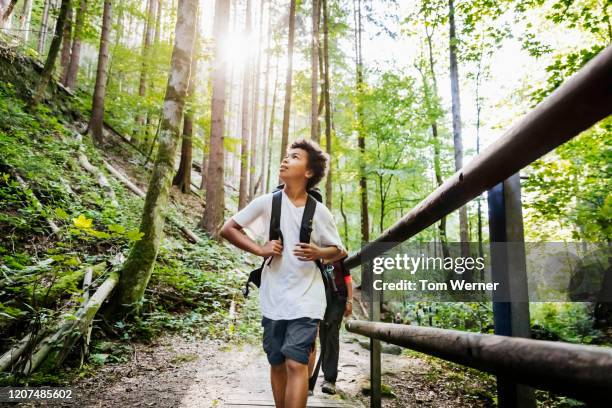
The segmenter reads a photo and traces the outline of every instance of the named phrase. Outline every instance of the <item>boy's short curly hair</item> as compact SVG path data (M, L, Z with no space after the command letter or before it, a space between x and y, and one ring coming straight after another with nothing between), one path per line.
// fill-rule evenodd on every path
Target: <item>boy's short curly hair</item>
M308 169L313 172L313 176L308 180L306 188L307 190L316 186L323 178L326 174L328 166L328 163L330 159L328 154L322 150L318 143L317 143L312 140L303 138L298 138L288 148L287 150L297 148L302 149L306 151L308 155Z

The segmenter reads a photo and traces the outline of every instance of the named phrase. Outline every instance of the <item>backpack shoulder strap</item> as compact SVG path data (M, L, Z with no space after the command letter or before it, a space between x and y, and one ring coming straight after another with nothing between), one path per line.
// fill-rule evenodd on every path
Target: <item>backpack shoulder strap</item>
M272 204L272 208L270 222L269 236L269 240L278 240L280 236L280 218L281 214L282 194L282 190L278 190L273 193Z
M313 219L317 204L317 201L309 193L303 214L301 223L300 234L300 243L310 243L310 236L312 231L312 227Z

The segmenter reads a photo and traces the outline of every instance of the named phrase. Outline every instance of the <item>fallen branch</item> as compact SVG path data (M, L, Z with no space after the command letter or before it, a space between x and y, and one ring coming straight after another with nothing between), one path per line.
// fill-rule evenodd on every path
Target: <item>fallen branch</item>
M94 166L90 163L86 155L81 152L79 152L78 158L79 162L83 168L92 174L96 179L98 183L108 195L111 200L111 204L115 207L119 207L114 191L112 187L104 175Z
M40 367L41 370L50 370L59 366L68 355L76 341L81 337L86 335L89 327L92 323L94 318L102 303L110 294L117 284L119 280L119 273L114 270L109 276L100 286L85 305L78 310L73 317L65 318L55 333L45 338L36 348L32 356L26 364L22 372L26 375L36 370Z
M11 169L11 173L13 177L17 180L20 185L24 190L28 190L29 188L28 184L21 177L17 172ZM31 197L33 203L36 208L41 214L44 213L44 206L40 202L36 196L32 193ZM44 217L47 223L51 229L54 234L59 234L60 229L51 219Z
M7 370L23 353L26 349L31 337L31 333L28 333L23 339L18 342L9 350L3 354L0 358L0 372Z
M104 164L108 171L120 181L128 187L132 192L140 197L144 198L147 194L145 192L133 183L124 175L107 162L103 161ZM193 243L199 243L201 240L195 233L188 228L182 225L172 217L168 215L168 220L174 225Z

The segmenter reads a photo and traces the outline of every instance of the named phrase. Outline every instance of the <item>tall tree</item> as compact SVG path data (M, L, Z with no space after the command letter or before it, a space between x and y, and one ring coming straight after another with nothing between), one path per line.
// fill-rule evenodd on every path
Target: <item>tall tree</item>
M249 143L249 100L250 78L251 64L250 57L247 56L243 66L242 115L242 133L241 146L240 175L239 192L238 209L242 209L246 205L248 198L248 189L249 157L248 151ZM245 37L248 38L251 33L251 4L250 0L246 0L246 20Z
M87 130L92 134L94 142L99 145L104 145L103 127L104 117L104 109L106 92L107 78L108 53L109 49L109 39L111 26L112 0L104 0L103 16L97 67L96 79L92 103L92 113Z
M43 13L42 11L40 30L38 34L38 41L37 50L40 55L43 54L46 41L46 38L48 27L49 11L52 0L44 0Z
M4 29L11 16L15 6L18 0L0 0L0 29Z
M253 198L256 192L256 188L258 184L257 179L257 149L259 106L260 79L261 69L261 58L263 26L264 2L265 1L261 0L260 5L258 44L259 44L257 54L255 65L255 69L253 77L253 97L252 106L253 108L251 126L251 143L249 179L249 201Z
M167 205L175 155L180 135L180 127L190 75L196 27L197 0L179 0L171 64L166 90L158 149L146 195L140 228L143 237L134 244L125 263L117 289L111 302L111 310L128 304L127 310L133 309L142 298L151 275L162 238L165 220L164 213Z
M330 80L329 69L330 71L329 56L329 13L327 0L322 0L323 16L323 69L324 73L323 94L325 109L325 122L326 150L327 154L331 156L332 147L331 145L332 141L331 122ZM331 211L332 205L332 170L330 165L327 176L325 189L326 191L326 205Z
M439 135L437 117L433 112L433 105L439 99L433 47L433 38L436 26L440 23L441 19L440 11L435 4L429 6L424 4L420 12L424 17L423 23L425 34L426 45L428 50L427 61L428 68L432 83L432 94L429 94L429 85L427 82L426 75L418 65L415 66L421 75L423 83L423 88L426 94L425 98L431 111L430 115L431 119L431 127L433 151L434 169L434 174L437 186L442 185L443 181L441 166L441 143ZM438 225L438 232L444 258L450 256L448 245L446 222L446 217L442 217Z
M87 0L81 0L76 16L74 28L74 34L70 56L70 61L64 85L71 89L75 88L80 61L81 42L82 40L83 29L87 7Z
M229 21L229 12L230 0L216 0L213 32L215 41L214 58L212 77L212 91L210 137L208 169L206 176L206 204L200 225L207 233L215 238L219 237L218 233L224 217L224 134L227 63L223 55L222 45L227 36Z
M362 242L369 242L369 222L366 173L365 162L365 146L364 123L364 113L363 106L361 101L364 89L363 67L362 54L362 23L361 0L354 0L355 8L354 12L355 16L355 37L356 81L357 107L357 126L358 138L360 179L359 183L361 214L361 236Z
M199 36L196 29L195 45L193 48L193 54L191 58L191 74L187 94L188 102L184 117L183 126L183 130L181 146L181 156L178 170L172 182L182 193L186 194L190 193L191 185L192 157L193 137L195 96L198 68Z
M29 39L30 27L32 11L32 0L24 0L22 11L20 18L20 23L19 27L25 44Z
M148 0L147 5L147 11L144 29L142 52L142 60L140 72L138 94L143 101L147 91L147 72L149 64L151 47L155 33L155 14L157 7L157 0ZM142 147L146 148L149 144L148 140L147 129L145 128L143 132L143 136L139 141ZM142 127L145 123L145 116L141 113L137 118L138 124Z
M70 60L71 48L72 24L73 12L71 3L69 7L64 26L61 52L60 63L62 70L61 83L65 85L67 77Z
M268 146L271 146L272 144L274 132L275 114L276 102L277 98L278 80L278 58L276 62L275 78L273 94L269 127L268 130ZM266 167L266 179L265 190L267 191L271 190L269 185L270 181L271 155L272 149L268 147L267 151L268 155Z
M455 170L457 171L463 167L463 148L461 130L460 95L459 86L459 77L457 59L457 42L455 18L454 0L449 0L449 56L450 76L451 90L453 139L455 154ZM460 237L461 245L461 253L463 257L469 256L469 247L467 207L463 205L459 210Z
M70 7L70 0L62 0L56 24L55 33L42 71L37 85L30 102L30 106L35 106L40 102L44 95L51 78L56 61L59 53L62 40L62 35L69 7Z
M312 26L311 49L311 116L310 120L311 128L311 139L317 142L320 140L318 117L319 111L318 107L319 103L318 95L319 77L318 67L319 45L319 30L320 0L312 0Z
M268 186L268 176L266 170L268 159L269 142L268 133L266 129L268 121L268 102L269 94L270 72L270 64L272 51L271 47L272 29L271 2L268 2L268 25L267 34L266 57L265 77L264 94L264 100L263 104L264 108L263 117L262 136L263 144L261 158L262 188L264 192L268 191L267 184Z
M283 113L282 136L281 142L280 161L284 158L288 143L288 139L291 107L292 87L293 62L294 40L295 34L296 0L291 0L290 2L288 36L287 66L285 88L285 97Z

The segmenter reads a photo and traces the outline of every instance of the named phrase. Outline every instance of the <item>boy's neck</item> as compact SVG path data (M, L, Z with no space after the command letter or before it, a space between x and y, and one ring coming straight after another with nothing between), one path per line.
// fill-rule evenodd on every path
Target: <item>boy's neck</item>
M289 198L293 200L297 200L302 198L307 195L306 187L302 184L297 185L293 185L289 183L286 183L283 189L285 193Z

